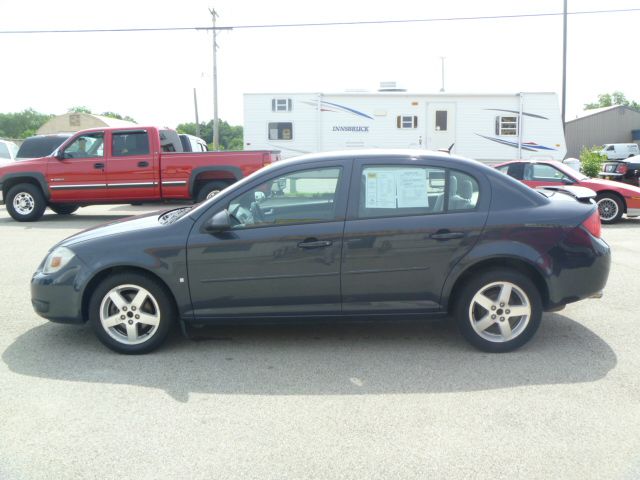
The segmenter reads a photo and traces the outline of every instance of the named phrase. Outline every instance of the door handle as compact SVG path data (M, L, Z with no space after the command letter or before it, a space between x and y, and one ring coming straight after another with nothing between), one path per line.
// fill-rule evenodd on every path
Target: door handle
M150 164L146 161L141 161L137 163L138 167L148 167L149 165Z
M104 163L100 162L96 163L94 165L95 170L96 169L104 169L105 165Z
M331 246L333 242L331 241L320 241L316 239L308 239L299 243L296 245L300 248L305 248L303 249L312 248L321 248Z
M453 232L446 230L440 230L433 234L429 235L429 238L437 240L443 240L458 239L463 237L466 235L462 232Z

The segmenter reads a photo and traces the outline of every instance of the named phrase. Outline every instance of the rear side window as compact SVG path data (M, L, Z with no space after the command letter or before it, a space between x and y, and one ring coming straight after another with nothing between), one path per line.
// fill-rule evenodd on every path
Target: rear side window
M150 154L148 134L145 132L120 132L118 133L114 133L112 139L112 155L116 157Z
M363 167L361 178L358 212L359 218L366 218L436 214L452 211L472 210L477 206L479 197L479 183L472 177L462 172L453 171L449 172L442 168L415 166L375 166Z

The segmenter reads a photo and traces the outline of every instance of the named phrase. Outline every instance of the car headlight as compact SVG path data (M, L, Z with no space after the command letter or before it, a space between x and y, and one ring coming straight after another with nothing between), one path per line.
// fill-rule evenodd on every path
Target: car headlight
M43 274L49 274L54 273L58 271L70 262L69 261L76 255L71 250L65 247L58 247L49 254L45 261L43 269Z

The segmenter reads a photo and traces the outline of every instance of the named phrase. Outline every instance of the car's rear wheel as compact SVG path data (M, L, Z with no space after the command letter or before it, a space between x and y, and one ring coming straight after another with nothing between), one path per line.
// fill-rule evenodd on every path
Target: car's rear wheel
M175 308L169 293L164 286L149 276L134 272L116 274L106 278L96 289L91 297L89 305L89 320L99 340L109 348L119 353L132 354L148 353L161 345L166 338L176 317Z
M504 269L495 269L476 275L464 284L457 300L454 312L458 327L465 339L475 347L488 352L506 352L519 348L531 339L540 325L542 314L542 303L540 293L530 278L514 270Z
M601 193L603 194L598 194L596 199L601 222L605 224L610 224L618 222L622 216L623 212L623 205L621 200L615 195L607 193Z
M227 182L221 181L212 181L205 184L199 189L195 199L197 203L207 200L213 197L219 193L229 185Z
M7 210L13 219L23 222L35 221L41 218L46 208L46 204L44 196L38 186L28 183L24 183L13 186L8 192L6 200L6 206Z
M57 214L62 215L69 215L73 213L78 210L79 206L75 205L53 204L52 204L48 207Z

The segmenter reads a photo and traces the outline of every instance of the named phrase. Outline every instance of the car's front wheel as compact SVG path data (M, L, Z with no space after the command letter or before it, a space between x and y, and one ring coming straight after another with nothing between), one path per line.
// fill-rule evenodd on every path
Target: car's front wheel
M467 341L479 349L490 352L506 352L519 348L531 339L540 325L542 314L542 303L540 293L530 278L514 270L504 269L494 269L474 276L464 284L457 298L454 313L459 330Z
M115 274L102 281L92 294L89 305L89 320L99 340L108 347L116 352L128 354L141 354L150 352L161 345L166 338L176 317L175 308L169 293L163 285L151 277L140 273L132 272Z
M623 212L623 205L621 200L615 195L607 193L603 193L598 195L596 200L601 221L604 224L610 224L618 222L622 216Z
M41 218L46 208L46 204L44 196L38 186L28 183L24 183L13 186L8 192L6 200L6 207L8 212L12 218L18 221L26 222L35 221Z

